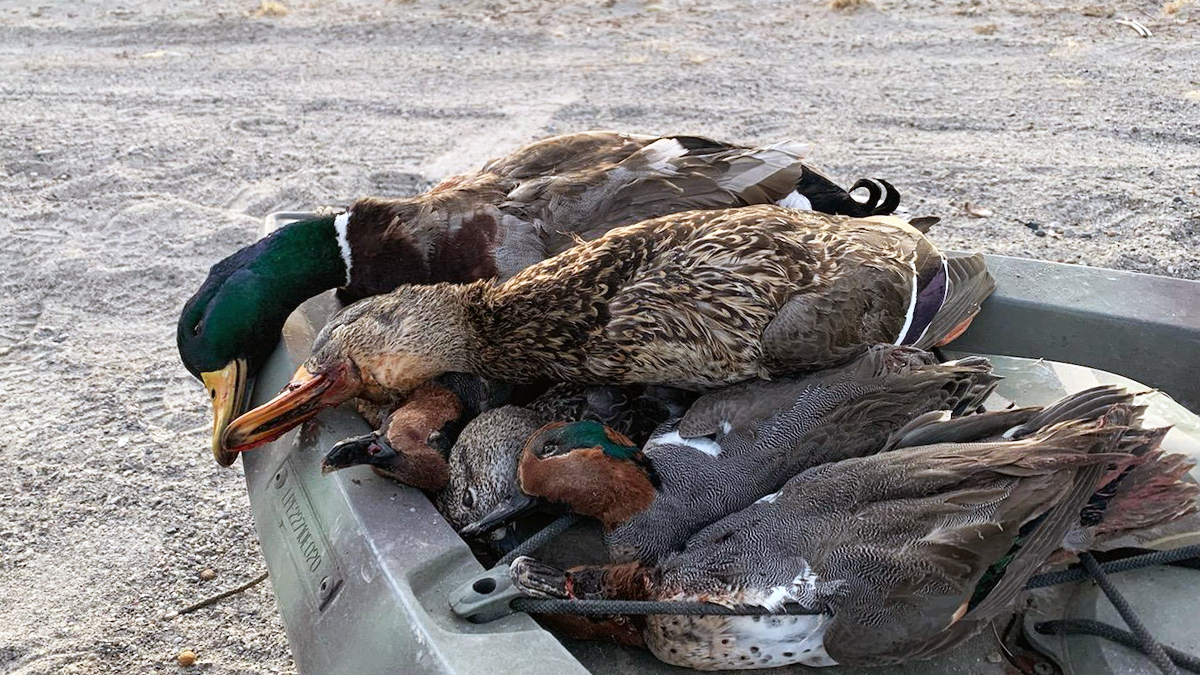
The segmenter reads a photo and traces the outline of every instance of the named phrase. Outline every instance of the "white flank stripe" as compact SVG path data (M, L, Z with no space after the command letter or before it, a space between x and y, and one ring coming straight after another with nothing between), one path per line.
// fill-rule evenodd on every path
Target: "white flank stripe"
M915 265L915 258L909 262L913 273L912 282L912 290L910 304L906 316L905 322L894 342L895 345L900 345L912 322L917 302L917 288L919 281L918 274Z
M681 436L678 431L674 431L655 438L649 442L646 449L648 450L652 447L662 445L673 445L689 447L702 453L712 457L718 457L721 453L721 449L720 445L713 441L706 438L694 438L686 439Z
M812 211L812 206L810 200L796 191L793 191L775 203L779 206L799 210L805 210Z
M352 214L350 210L335 217L334 223L337 234L338 244L346 270L346 285L351 284L351 270L352 264L351 255L351 251L347 236L348 224Z

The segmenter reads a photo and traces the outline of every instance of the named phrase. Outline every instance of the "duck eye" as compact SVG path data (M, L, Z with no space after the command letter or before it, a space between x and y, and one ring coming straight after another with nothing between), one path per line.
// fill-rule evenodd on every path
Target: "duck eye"
M559 444L554 441L546 441L542 447L542 456L551 456L556 454L560 448Z
M198 323L194 326L193 325L192 332L193 336L198 336L201 330L201 325L202 324Z

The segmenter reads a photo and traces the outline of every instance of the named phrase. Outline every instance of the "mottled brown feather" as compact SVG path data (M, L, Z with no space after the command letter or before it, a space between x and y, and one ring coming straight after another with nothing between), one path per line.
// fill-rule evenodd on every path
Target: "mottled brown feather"
M663 384L701 391L756 377L766 378L817 369L847 360L875 344L895 341L904 325L914 281L914 257L919 249L937 253L920 232L901 223L839 217L763 205L719 211L689 211L622 227L526 269L502 284L405 286L388 295L367 299L336 316L316 340L312 362L348 355L382 387L405 391L442 371L470 372L508 381L529 381L544 378L578 383Z

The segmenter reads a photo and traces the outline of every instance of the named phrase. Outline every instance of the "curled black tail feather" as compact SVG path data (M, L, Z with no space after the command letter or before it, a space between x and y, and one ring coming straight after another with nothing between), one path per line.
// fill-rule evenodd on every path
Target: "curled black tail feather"
M828 177L814 169L805 165L801 169L801 175L796 185L796 192L808 199L813 210L834 215L845 215L855 217L865 217L873 215L888 215L894 212L900 201L899 192L889 183L881 179L859 179L849 191L840 187ZM859 202L850 193L861 188L868 190L868 198L866 202Z
M1132 419L1125 424L1136 422L1143 409L1139 406L1131 406L1134 396L1118 385L1102 385L1064 396L1048 405L1030 419L1014 429L1009 435L1013 439L1023 438L1049 426L1069 420L1091 421L1103 417L1115 404L1127 404Z
M861 204L870 211L866 215L891 215L899 205L900 199L899 192L889 183L883 179L873 178L862 178L855 182L848 192L852 193L859 189L867 189L869 198Z

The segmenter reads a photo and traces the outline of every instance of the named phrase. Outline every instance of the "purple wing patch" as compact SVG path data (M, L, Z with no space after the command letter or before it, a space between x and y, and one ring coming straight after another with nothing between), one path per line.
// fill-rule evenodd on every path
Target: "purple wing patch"
M897 344L906 345L914 344L921 338L946 299L948 288L948 276L945 257L937 256L935 265L925 265L918 275L916 297L912 309L912 318L903 335Z

